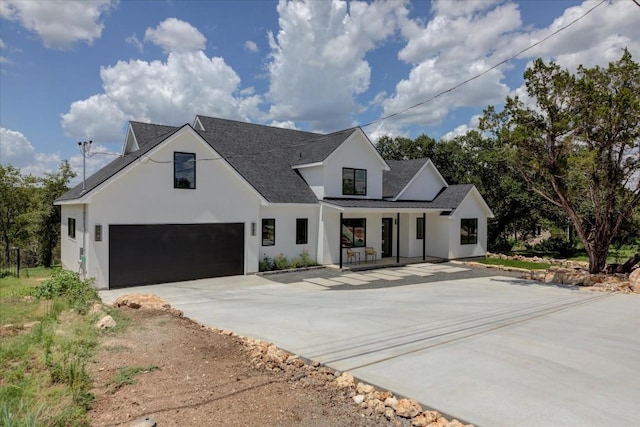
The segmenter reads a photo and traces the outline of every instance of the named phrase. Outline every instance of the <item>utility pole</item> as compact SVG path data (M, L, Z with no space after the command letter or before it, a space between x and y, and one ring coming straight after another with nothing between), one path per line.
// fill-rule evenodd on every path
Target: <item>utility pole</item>
M87 218L86 203L83 203L83 221L82 242L82 246L80 249L80 258L79 262L80 266L80 272L82 279L86 278L86 245L87 223ZM81 142L77 142L83 157L83 169L82 194L86 193L86 158L88 155L93 141L83 141Z

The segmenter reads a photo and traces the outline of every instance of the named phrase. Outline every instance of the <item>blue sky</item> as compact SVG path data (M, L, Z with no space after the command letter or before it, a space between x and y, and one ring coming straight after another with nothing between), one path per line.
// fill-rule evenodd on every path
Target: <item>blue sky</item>
M68 159L77 171L82 165L76 141L94 140L93 152L120 152L128 119L175 125L189 123L199 114L314 131L327 132L375 121L426 99L486 69L544 37L598 5L600 1L547 0L514 2L502 0L412 2L396 0L372 2L216 1L70 1L1 0L0 9L0 161L37 175L54 170L62 159ZM640 54L640 8L631 0L604 2L583 19L520 57L451 93L393 119L380 121L364 129L374 142L383 134L413 136L424 133L436 138L455 136L475 127L478 116L488 104L500 105L507 95L522 94L523 68L534 58L552 59L574 71L578 65L604 65L619 58L625 46L638 62ZM90 157L87 168L91 173L114 157L104 154Z

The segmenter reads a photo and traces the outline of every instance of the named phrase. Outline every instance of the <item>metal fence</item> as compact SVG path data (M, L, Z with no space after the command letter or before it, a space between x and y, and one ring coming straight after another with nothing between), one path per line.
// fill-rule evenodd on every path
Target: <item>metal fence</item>
M19 277L20 273L20 266L21 262L20 257L20 248L11 248L9 254L9 259L7 259L3 250L0 259L0 277L11 276Z

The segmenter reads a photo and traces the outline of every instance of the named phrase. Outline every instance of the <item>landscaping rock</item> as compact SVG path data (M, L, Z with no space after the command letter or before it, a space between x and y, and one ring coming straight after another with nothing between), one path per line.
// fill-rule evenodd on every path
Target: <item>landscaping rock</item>
M419 403L414 399L399 399L397 405L396 410L396 414L401 417L406 418L412 418L422 412L423 410Z
M353 387L355 382L354 378L351 374L344 372L340 377L336 378L335 382L338 387L343 388L348 388Z
M357 404L362 404L360 403L364 402L364 395L360 394L353 396L354 403L355 402Z
M114 305L118 307L125 306L135 309L141 308L150 309L169 309L170 305L164 300L156 295L150 294L128 294L120 297L115 301Z
M636 268L629 276L629 281L630 289L634 291L636 293L640 293L640 268Z
M157 426L156 422L153 418L147 417L142 417L132 421L129 425L129 427L155 427Z
M392 396L384 400L384 402L385 406L394 409L392 410L396 410L398 403L398 399Z
M110 315L107 315L103 317L96 323L96 328L99 329L107 329L112 328L116 326L116 322L115 321Z
M369 394L375 391L375 388L371 385L363 383L358 383L356 388L356 392L362 394Z

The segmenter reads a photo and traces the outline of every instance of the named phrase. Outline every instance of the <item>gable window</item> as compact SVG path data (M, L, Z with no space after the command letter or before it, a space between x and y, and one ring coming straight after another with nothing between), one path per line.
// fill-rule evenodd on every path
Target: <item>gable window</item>
M187 189L196 189L196 158L195 153L190 153L174 152L174 188Z
M478 221L476 217L472 219L461 219L460 244L464 245L467 244L477 244L477 237Z
M296 218L296 244L308 244L308 218Z
M366 247L366 219L362 218L358 219L346 218L348 219L343 219L341 239L342 247Z
M76 234L76 222L75 218L68 218L68 237L73 238L75 238Z
M271 246L275 245L275 219L262 219L262 246Z
M367 195L367 169L342 168L343 195Z
M424 218L420 217L419 216L416 220L416 239L417 239L421 240L425 238L424 222Z

